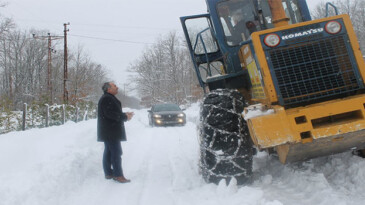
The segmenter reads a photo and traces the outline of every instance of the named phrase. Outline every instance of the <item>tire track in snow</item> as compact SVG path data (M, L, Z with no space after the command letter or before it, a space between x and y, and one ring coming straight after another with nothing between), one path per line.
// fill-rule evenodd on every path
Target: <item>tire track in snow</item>
M195 124L189 122L185 127L150 127L146 128L142 120L140 125L130 129L137 129L142 131L138 136L128 136L128 141L125 146L123 144L123 150L126 150L123 159L123 166L125 167L126 177L131 177L133 186L130 187L134 190L132 195L127 196L129 204L178 204L178 200L175 191L189 189L193 186L198 186L196 184L201 182L201 178L198 174L197 169L198 155L192 155L191 152L198 153L197 146L192 148L191 144L197 144L196 137ZM139 147L141 150L128 150L132 147Z
M151 128L152 132L147 136L144 136L151 139L149 139L150 145L149 143L150 148L149 152L144 154L147 158L146 162L147 164L147 169L143 171L145 171L145 185L142 192L139 204L175 204L174 200L169 189L171 185L173 175L171 165L167 157L171 154L170 151L171 147L167 146L172 144L171 140L175 140L175 137L169 136L168 137L168 133L172 131L170 128L165 128Z
M133 204L137 205L142 204L141 200L143 195L145 195L146 189L146 185L149 172L147 171L149 166L149 162L151 158L150 154L152 151L152 147L148 145L153 144L153 138L149 136L151 131L147 128L142 128L142 126L138 129L144 130L137 136L130 136L128 141L124 147L123 145L123 149L125 153L123 157L123 166L124 172L126 177L132 180L131 184L134 190L131 195L127 196L127 201L129 201L129 204ZM130 150L131 147L139 147L141 150ZM145 124L141 123L141 125L146 126Z

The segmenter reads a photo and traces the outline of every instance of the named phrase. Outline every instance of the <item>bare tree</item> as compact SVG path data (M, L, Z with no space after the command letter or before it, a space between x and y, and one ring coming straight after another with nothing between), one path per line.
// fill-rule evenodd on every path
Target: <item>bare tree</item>
M144 101L145 105L149 106L154 103L163 102L172 102L180 104L186 103L192 94L192 88L197 82L190 58L187 48L183 45L182 38L177 36L176 32L171 32L164 37L160 37L154 45L147 49L136 62L130 66L129 70L138 74L134 78L134 82L136 82L139 93L142 97L142 101Z
M33 39L29 32L10 28L0 35L0 78L2 81L0 84L0 95L2 100L5 99L7 104L11 103L11 109L21 109L22 103L49 103L51 98L48 91L48 84L47 80L48 74L47 70L48 60L48 45L46 41L41 41ZM96 90L100 90L100 84L106 80L105 68L99 64L93 62L80 46L75 54L71 49L69 59L70 66L69 73L69 90L72 91L72 104L80 101L98 101L95 97ZM52 54L52 85L54 96L53 102L58 103L62 103L63 89L63 58L64 58L62 50ZM46 31L32 31L32 33L43 33ZM0 106L4 106L5 103L1 101Z
M102 65L93 63L88 55L83 51L83 47L79 46L76 52L71 54L70 63L71 64L69 73L70 77L69 90L71 94L71 99L72 103L76 103L82 100L88 99L92 99L96 100L100 91L100 86L106 78L106 72Z

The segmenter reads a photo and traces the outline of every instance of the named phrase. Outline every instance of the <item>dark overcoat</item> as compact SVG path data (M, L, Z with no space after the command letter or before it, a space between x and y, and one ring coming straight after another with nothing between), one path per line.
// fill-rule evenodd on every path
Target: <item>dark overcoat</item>
M125 130L124 123L128 119L126 114L122 110L122 106L120 101L113 95L105 92L103 96L100 99L98 103L98 108L97 131L97 140L102 142L107 141L126 141L126 134Z

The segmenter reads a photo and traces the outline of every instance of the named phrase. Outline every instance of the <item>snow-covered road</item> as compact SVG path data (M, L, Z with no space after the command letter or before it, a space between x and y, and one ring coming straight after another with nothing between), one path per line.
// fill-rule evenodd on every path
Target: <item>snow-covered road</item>
M260 152L254 159L254 183L247 186L237 187L234 183L227 186L223 182L218 185L206 184L199 174L198 164L199 152L196 124L198 116L198 106L194 105L186 111L188 120L187 126L181 127L154 128L148 127L147 110L134 110L135 116L132 121L126 123L128 141L122 143L123 151L123 166L126 177L133 181L128 184L119 184L111 180L104 179L101 163L103 148L103 144L96 142L96 119L75 124L71 123L61 126L42 129L35 129L22 132L16 132L0 135L0 205L30 204L34 205L51 204L79 205L83 204L164 205L234 205L255 204L259 205L300 204L364 204L365 198L365 160L353 155L349 152L333 156L320 158L305 162L281 165L276 157Z

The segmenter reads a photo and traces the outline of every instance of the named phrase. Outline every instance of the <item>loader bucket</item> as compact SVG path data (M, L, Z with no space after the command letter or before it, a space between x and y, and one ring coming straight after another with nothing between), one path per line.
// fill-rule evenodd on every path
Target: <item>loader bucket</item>
M353 149L365 149L365 95L360 95L341 99L334 100L303 107L299 107L285 110L282 106L273 106L273 114L256 117L248 120L248 125L252 140L259 149L274 148L277 152L282 163L293 162L342 152Z

